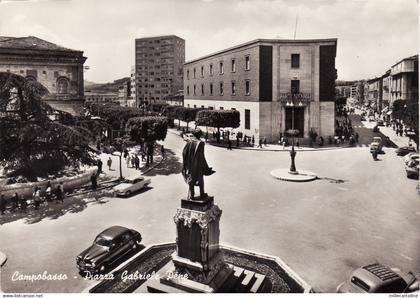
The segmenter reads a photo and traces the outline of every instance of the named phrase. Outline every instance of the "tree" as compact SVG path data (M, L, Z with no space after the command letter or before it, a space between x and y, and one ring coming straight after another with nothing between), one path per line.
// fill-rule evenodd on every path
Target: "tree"
M168 121L166 117L158 116L150 116L148 117L139 117L131 118L127 121L126 128L130 135L132 141L142 144L146 144L148 149L147 156L149 162L149 156L153 162L153 149L154 145L157 140L163 140L166 138L168 125Z
M161 102L157 101L159 102L154 102L149 105L149 107L150 111L158 113L162 113L164 109L168 106L169 106L169 104L165 102Z
M200 126L208 126L217 128L218 131L217 136L217 142L220 142L220 128L230 127L235 128L239 127L240 123L240 115L239 111L233 110L202 110L197 113L196 118L196 124Z
M181 108L177 110L177 116L180 118L177 118L187 123L187 132L188 130L189 122L194 121L195 121L197 113L201 110L202 110L201 108L197 108L181 107Z
M24 77L8 73L0 73L0 165L3 166L8 176L14 176L21 175L31 180L51 174L55 174L68 166L77 167L81 164L93 164L94 160L89 145L92 135L86 128L69 125L73 120L70 114L56 110L41 99L49 92L46 88L36 81L26 80Z

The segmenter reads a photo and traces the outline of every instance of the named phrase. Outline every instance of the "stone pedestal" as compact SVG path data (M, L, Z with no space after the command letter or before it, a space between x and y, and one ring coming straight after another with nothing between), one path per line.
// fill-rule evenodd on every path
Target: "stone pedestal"
M220 232L219 225L222 212L220 208L214 204L213 197L209 197L204 200L197 197L192 200L181 199L181 208L178 209L174 217L174 221L177 229L177 237L176 241L177 247L176 252L172 255L173 269L166 276L161 279L161 283L184 289L190 289L195 292L216 292L220 287L232 273L232 269L224 262L223 255L219 247L219 238ZM172 278L175 276L180 278Z

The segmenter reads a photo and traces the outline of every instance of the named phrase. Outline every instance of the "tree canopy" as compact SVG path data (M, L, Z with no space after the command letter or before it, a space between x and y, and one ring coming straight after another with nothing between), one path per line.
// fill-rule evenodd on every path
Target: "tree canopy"
M130 118L127 123L126 128L129 132L132 140L139 143L143 142L153 142L157 140L163 140L166 138L168 125L168 121L166 117L158 116L149 116L147 117L140 117Z
M0 73L0 166L4 167L7 176L21 175L32 180L38 177L54 174L68 166L77 167L81 164L91 164L93 160L92 151L88 146L92 136L89 130L81 126L71 125L73 121L71 114L56 110L41 99L49 92L46 88L36 81L27 80L21 76L9 73Z
M233 110L202 110L197 113L196 118L196 124L202 126L208 126L212 127L221 128L228 127L235 128L239 127L240 123L240 115L239 111Z

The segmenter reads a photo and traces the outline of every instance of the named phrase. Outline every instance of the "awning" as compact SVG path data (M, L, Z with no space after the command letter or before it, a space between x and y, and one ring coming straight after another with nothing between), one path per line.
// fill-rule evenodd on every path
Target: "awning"
M391 115L392 113L392 111L388 111L387 114L387 115Z
M388 111L388 106L384 108L381 112L384 113Z

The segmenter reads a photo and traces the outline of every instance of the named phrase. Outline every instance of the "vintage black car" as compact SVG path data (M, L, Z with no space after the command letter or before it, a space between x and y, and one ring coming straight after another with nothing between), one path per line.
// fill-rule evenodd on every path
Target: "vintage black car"
M112 226L99 234L95 239L92 245L77 256L76 261L80 273L84 273L88 272L94 274L102 274L106 272L123 256L130 252L136 251L138 248L142 239L141 234L134 230L119 226Z
M398 156L403 156L407 155L407 154L412 152L416 152L416 149L412 146L403 146L405 147L400 147L395 151Z

